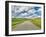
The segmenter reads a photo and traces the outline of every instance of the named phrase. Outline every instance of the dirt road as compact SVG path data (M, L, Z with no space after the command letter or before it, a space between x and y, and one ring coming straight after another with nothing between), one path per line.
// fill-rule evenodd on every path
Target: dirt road
M15 28L16 29L12 29L16 31L25 30L34 30L41 29L39 27L35 26L32 22L28 21L26 21L20 24L17 24Z

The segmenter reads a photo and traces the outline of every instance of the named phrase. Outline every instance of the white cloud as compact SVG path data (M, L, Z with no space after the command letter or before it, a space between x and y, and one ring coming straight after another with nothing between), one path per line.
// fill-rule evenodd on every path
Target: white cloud
M36 11L34 9L31 9L32 7L24 7L22 6L22 7L20 7L18 6L18 10L16 10L16 7L12 9L14 12L13 15L17 17L23 17L23 18L32 18L32 17L38 17L38 15L37 14L35 14ZM24 12L24 10L27 12ZM40 10L40 9L39 9ZM24 13L23 13L24 12Z

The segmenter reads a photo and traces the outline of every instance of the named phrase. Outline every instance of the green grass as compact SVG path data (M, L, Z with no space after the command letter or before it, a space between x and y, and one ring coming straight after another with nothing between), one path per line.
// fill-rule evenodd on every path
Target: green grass
M32 19L31 22L40 28L41 28L41 19L39 18L34 18L36 19Z
M40 28L41 28L41 19L39 18L32 19L20 18L12 18L12 27L15 28L17 24L23 23L25 21L30 21L35 25Z
M25 21L27 20L23 18L12 18L12 26L15 27L16 27L16 25L24 22Z

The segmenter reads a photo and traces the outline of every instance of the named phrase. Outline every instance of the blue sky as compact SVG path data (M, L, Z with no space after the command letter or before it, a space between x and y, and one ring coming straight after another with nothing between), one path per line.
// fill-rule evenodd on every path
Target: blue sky
M22 18L26 18L27 17L28 18L41 16L41 7L33 6L18 6L14 5L14 7L12 4L12 11L11 11L12 13L12 17Z

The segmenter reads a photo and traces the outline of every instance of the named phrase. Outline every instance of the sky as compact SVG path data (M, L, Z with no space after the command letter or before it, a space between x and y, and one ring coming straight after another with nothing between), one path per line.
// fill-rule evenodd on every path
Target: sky
M39 17L41 16L41 7L33 6L20 6L12 5L11 9L12 15L12 17L21 18L28 18Z

